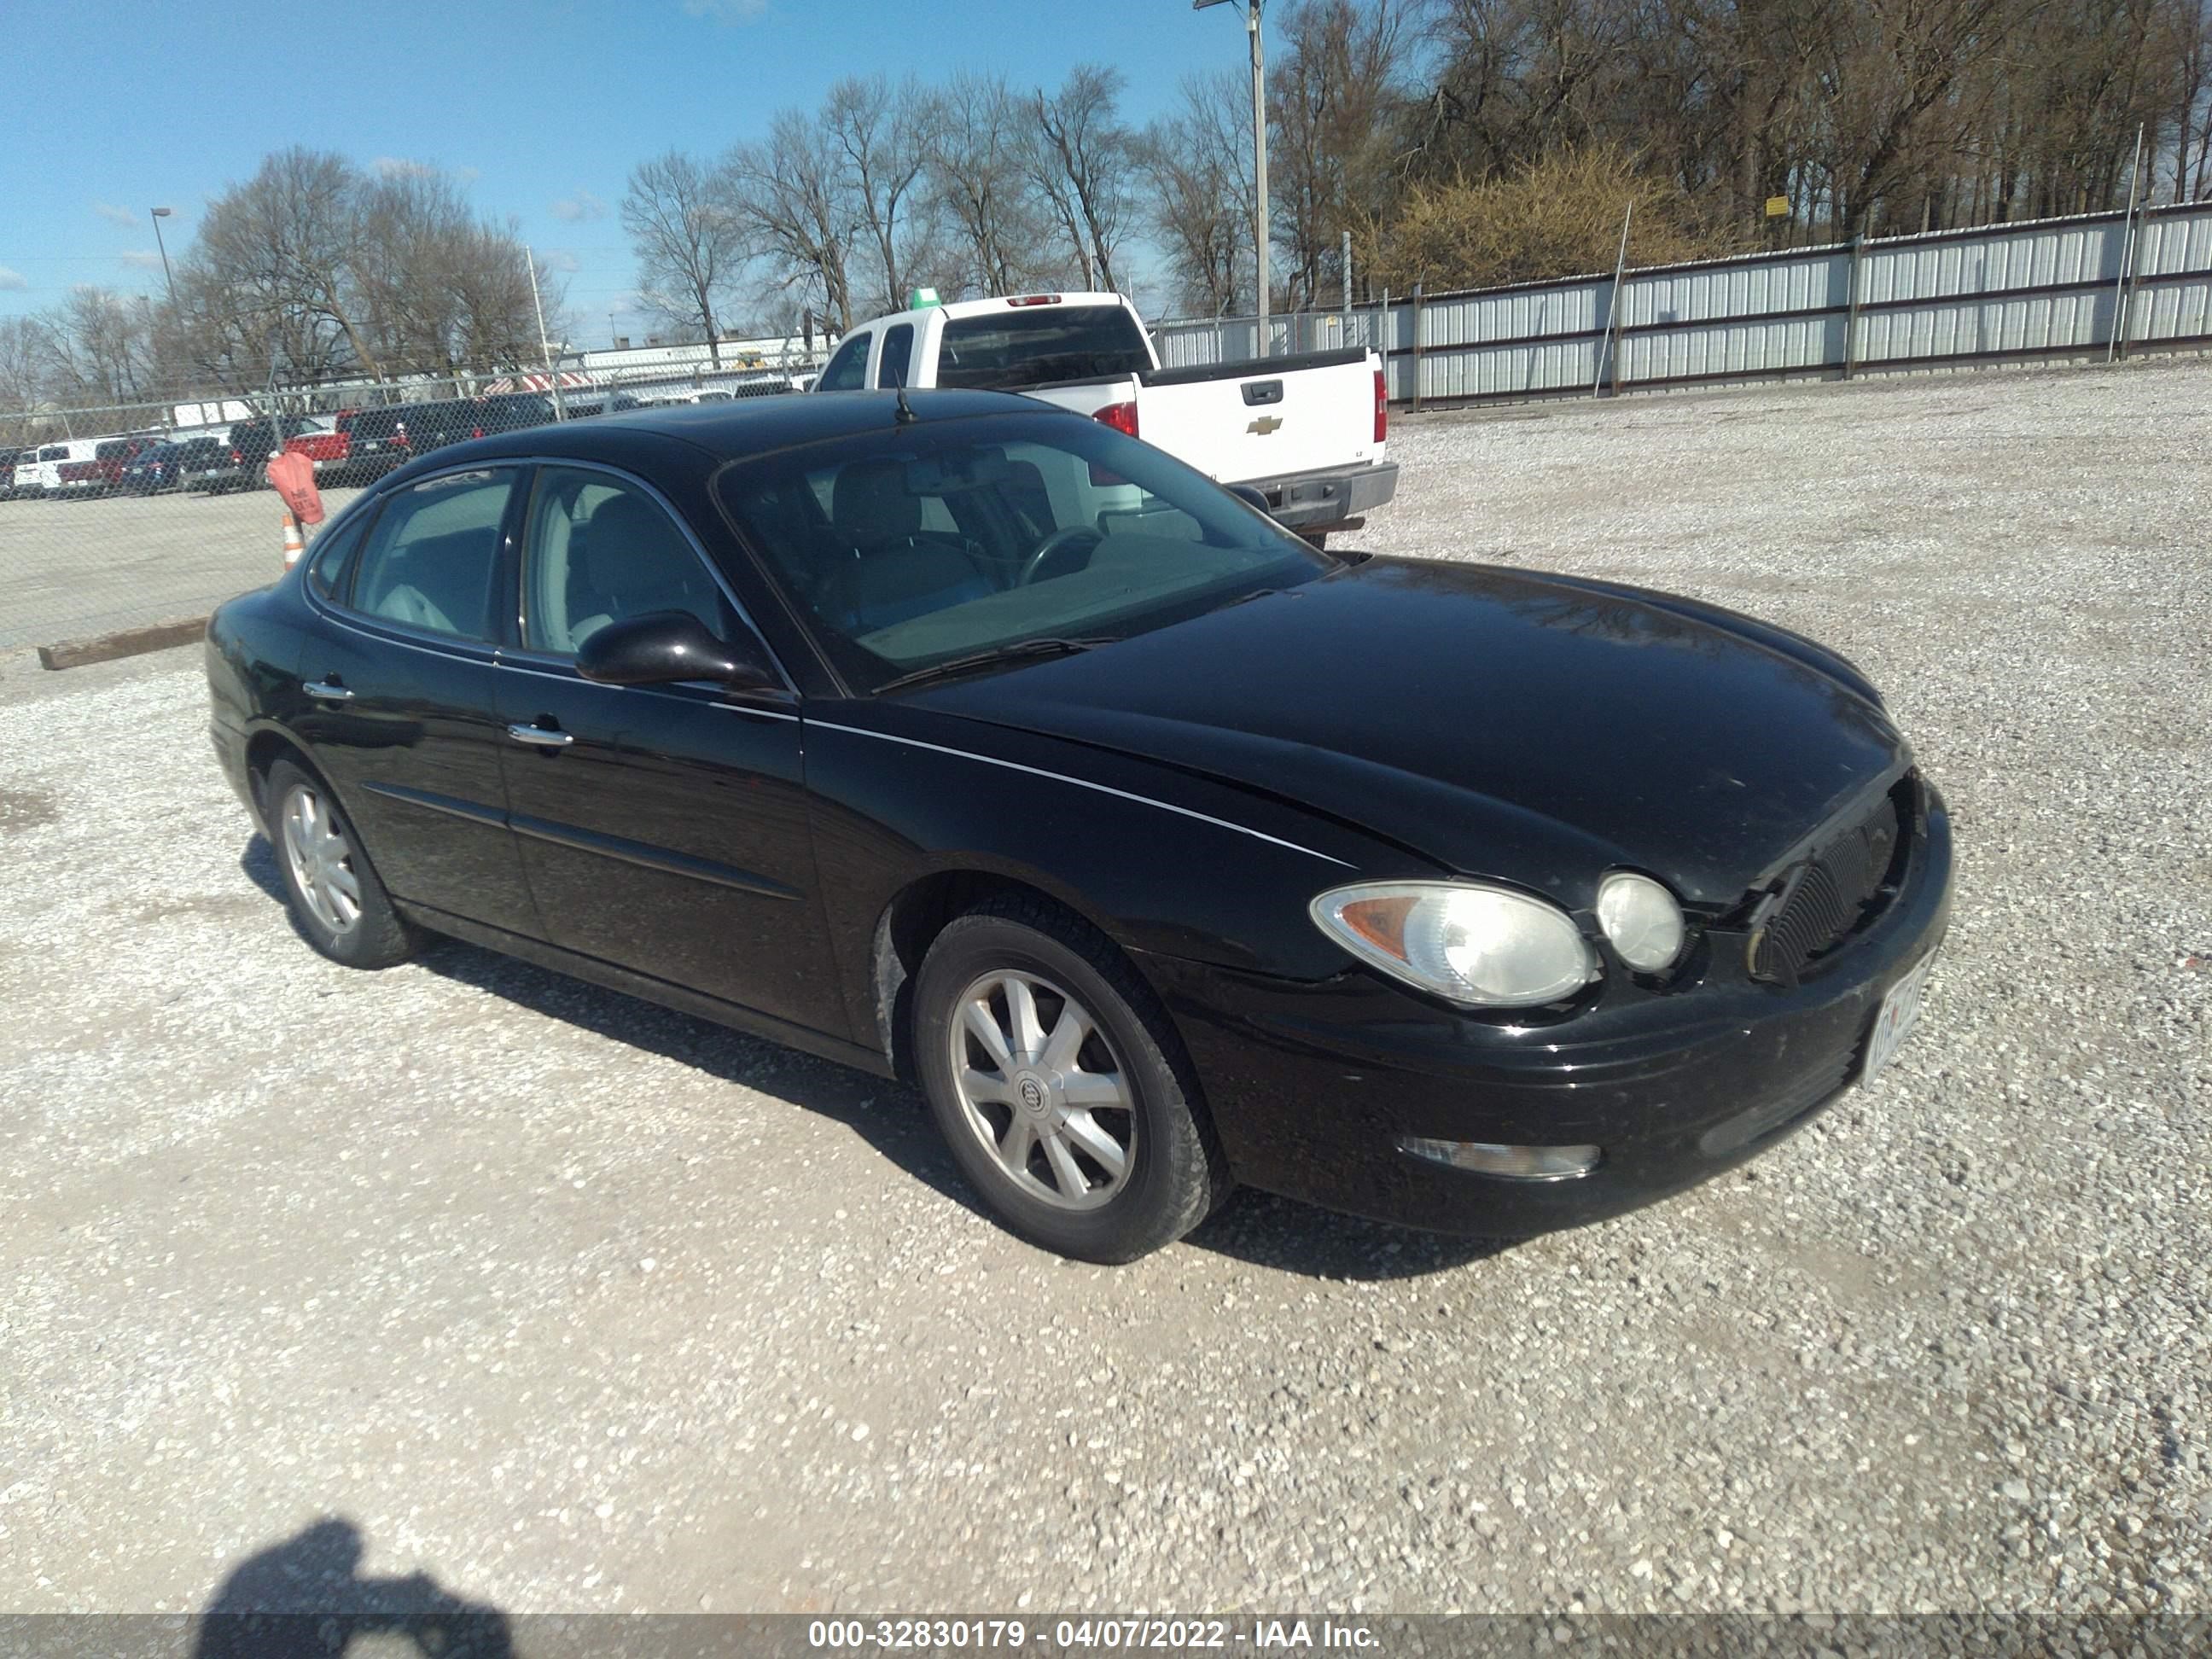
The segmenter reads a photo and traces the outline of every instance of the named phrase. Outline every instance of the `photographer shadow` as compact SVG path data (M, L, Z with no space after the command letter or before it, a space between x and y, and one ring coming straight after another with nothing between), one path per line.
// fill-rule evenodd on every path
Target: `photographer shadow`
M361 1577L358 1570L365 1548L359 1529L349 1521L328 1518L245 1560L225 1580L199 1620L191 1659L339 1659L356 1638L400 1638L422 1654L443 1659L513 1659L508 1620L499 1609L454 1595L425 1573L390 1578Z

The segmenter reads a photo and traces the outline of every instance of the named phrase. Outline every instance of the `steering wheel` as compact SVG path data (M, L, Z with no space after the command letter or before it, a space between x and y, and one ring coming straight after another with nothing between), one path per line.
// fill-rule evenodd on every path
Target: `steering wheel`
M1088 526L1074 525L1059 530L1047 536L1024 562L1016 585L1024 586L1043 579L1043 568L1050 562L1077 549L1085 556L1081 562L1071 564L1070 569L1080 569L1103 538L1098 531Z

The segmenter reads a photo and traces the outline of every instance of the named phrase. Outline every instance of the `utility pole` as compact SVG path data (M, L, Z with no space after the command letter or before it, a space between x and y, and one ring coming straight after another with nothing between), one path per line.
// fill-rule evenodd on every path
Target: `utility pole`
M525 256L526 266L529 275L543 357L555 407L556 422L563 421L567 418L559 376L555 367L545 326L533 255L526 245L517 244Z
M1263 0L1247 0L1247 21L1252 79L1255 198L1254 216L1256 266L1257 354L1263 357L1269 355L1270 273L1269 265L1270 224L1264 74L1264 51L1261 22ZM1193 0L1193 9L1203 9L1227 0Z
M167 207L155 207L149 210L163 266L169 301L173 312L176 302L173 276L166 252L166 245L161 233L161 220L172 215L173 210Z

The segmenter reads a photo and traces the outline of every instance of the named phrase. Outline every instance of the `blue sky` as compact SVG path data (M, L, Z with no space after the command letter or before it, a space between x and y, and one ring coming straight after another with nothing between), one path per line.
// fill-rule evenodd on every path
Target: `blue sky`
M428 163L460 174L479 210L519 219L521 236L563 270L579 343L602 343L635 279L615 210L632 164L670 147L709 153L761 132L777 107L816 105L830 82L848 73L914 71L935 80L964 66L1052 86L1077 62L1108 62L1128 75L1124 114L1139 124L1159 109L1187 71L1243 65L1241 6L1194 12L1187 0L545 0L541 3L378 0L302 9L222 0L157 5L151 0L9 0L7 46L0 54L0 107L16 112L0 227L0 314L45 308L82 283L158 294L161 279L149 207L173 208L163 228L173 261L188 244L208 198L252 173L265 153L293 143L341 151L363 164Z

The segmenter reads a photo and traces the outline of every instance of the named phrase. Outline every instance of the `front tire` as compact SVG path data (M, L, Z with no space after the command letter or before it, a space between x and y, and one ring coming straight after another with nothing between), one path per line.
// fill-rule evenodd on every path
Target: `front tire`
M1109 943L1084 923L1039 899L994 900L950 923L933 943L916 979L914 1048L925 1091L957 1163L991 1209L1018 1236L1061 1255L1113 1265L1133 1261L1186 1235L1225 1197L1230 1183L1178 1040L1154 995Z
M397 912L361 846L352 825L323 781L288 758L270 766L265 786L276 864L296 926L316 951L344 965L369 970L392 966L415 955L418 937Z

